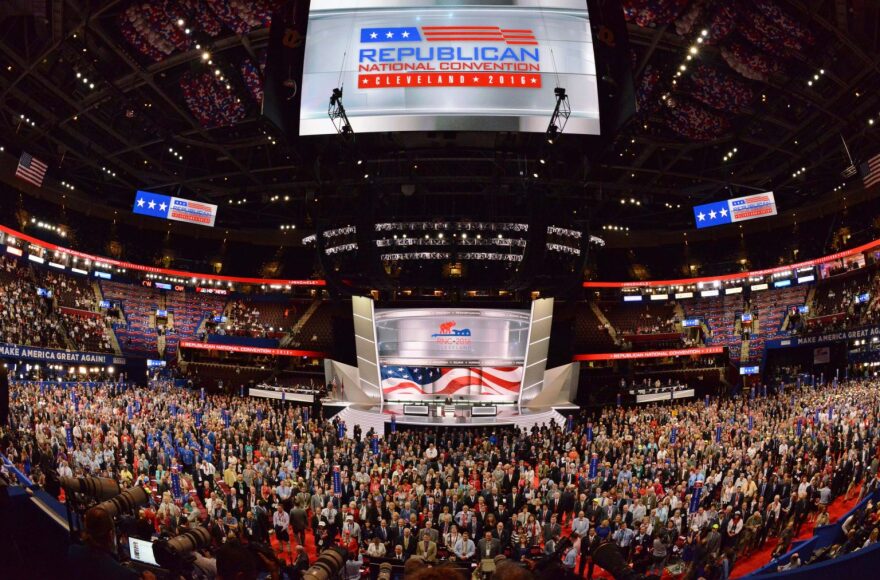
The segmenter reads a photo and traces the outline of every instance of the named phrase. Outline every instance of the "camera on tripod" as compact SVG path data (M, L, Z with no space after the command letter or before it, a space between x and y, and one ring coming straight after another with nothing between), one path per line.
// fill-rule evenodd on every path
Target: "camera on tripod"
M94 507L99 507L105 511L115 520L122 514L135 514L138 508L149 503L149 493L143 487L133 487L123 491L117 482L109 478L87 477L75 478L61 477L58 481L65 492L68 522L72 539L80 542L81 527L85 512Z

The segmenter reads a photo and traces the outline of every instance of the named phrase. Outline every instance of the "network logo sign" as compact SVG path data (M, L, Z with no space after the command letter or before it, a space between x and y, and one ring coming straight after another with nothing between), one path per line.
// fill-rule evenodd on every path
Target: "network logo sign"
M739 222L769 216L778 215L773 192L766 192L749 196L700 205L693 208L695 222L697 229Z
M541 88L541 74L539 42L532 29L508 28L497 26L390 26L360 28L360 47L358 55L358 89L470 87L535 89Z

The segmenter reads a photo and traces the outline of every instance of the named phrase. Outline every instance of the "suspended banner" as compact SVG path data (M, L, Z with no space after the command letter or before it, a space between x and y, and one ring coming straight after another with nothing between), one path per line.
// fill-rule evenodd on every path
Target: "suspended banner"
M318 351L313 351L273 348L254 347L239 345L217 344L210 344L194 341L180 341L180 347L201 350L232 352L273 356L324 358L326 353Z
M124 358L109 354L82 352L24 346L7 343L0 343L0 358L12 358L22 360L33 360L57 363L110 366L115 365L122 365L126 362Z
M698 356L714 354L722 354L724 351L724 347L718 346L713 347L703 347L695 348L637 352L604 353L586 354L578 354L573 357L573 361L626 360L633 359L656 358L687 356Z
M693 207L693 209L697 229L739 222L776 215L777 211L773 191L701 205Z
M139 190L136 194L132 213L205 226L213 227L216 219L217 211L216 205Z

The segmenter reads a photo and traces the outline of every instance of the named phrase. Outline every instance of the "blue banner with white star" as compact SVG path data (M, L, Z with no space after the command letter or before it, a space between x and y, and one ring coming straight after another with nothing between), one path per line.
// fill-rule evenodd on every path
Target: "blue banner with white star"
M693 209L696 227L699 229L776 215L777 211L773 192L766 192L758 194L695 206Z
M136 214L144 215L166 219L168 218L168 212L170 207L171 197L165 195L138 190L136 196L133 211Z
M392 42L405 42L422 41L417 27L383 27L381 28L362 28L360 38L361 43Z
M213 227L215 222L217 211L216 205L139 190L136 194L132 213L154 217Z

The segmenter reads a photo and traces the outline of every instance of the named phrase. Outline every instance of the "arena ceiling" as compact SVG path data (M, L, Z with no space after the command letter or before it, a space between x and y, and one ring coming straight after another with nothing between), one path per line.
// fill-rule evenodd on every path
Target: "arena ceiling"
M760 190L774 190L782 209L798 208L841 190L844 169L880 152L880 7L863 0L749 0L735 3L712 0L623 0L639 111L597 151L580 138L568 135L550 149L541 134L410 134L355 136L355 145L342 144L337 137L288 140L259 116L260 65L270 38L262 2L251 2L250 22L233 14L212 13L207 23L195 7L230 3L50 0L44 14L30 12L37 3L15 0L0 6L0 112L7 155L26 150L51 163L49 186L59 194L128 211L136 188L175 193L220 204L219 226L249 228L306 223L314 198L332 202L364 188L391 201L391 211L411 215L481 214L473 217L503 217L511 212L508 195L521 199L537 187L558 199L557 208L582 211L595 229L609 223L640 230L692 228L691 205ZM192 27L199 49L190 41L159 55L149 45L151 30ZM198 95L199 78L217 71L229 88L220 94ZM847 187L859 187L856 175Z

